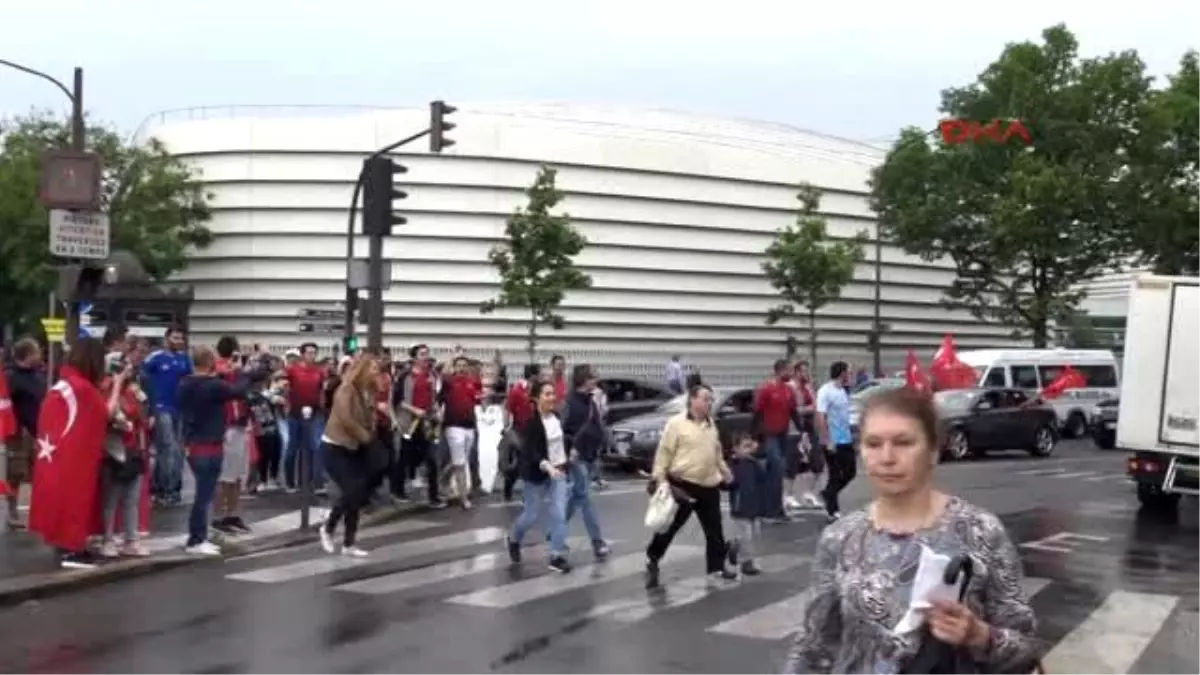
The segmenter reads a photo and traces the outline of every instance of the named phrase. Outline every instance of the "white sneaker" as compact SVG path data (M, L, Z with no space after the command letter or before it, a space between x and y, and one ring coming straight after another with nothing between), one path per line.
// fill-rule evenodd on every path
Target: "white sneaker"
M341 554L345 556L357 558L364 558L369 555L368 551L362 549L356 546L342 548Z
M788 494L784 499L784 504L786 509L793 510L797 510L802 508L802 503L793 496Z
M321 546L325 552L331 554L336 553L338 548L337 544L334 540L333 536L324 526L320 526L319 528Z
M198 544L191 546L185 548L185 552L191 554L205 556L217 556L221 554L221 549L216 545L209 541L205 541Z
M823 500L813 492L806 492L803 497L804 502L808 507L816 509L823 509L824 505Z
M101 546L99 552L102 557L107 558L116 558L120 556L120 552L115 542L111 540L105 540Z

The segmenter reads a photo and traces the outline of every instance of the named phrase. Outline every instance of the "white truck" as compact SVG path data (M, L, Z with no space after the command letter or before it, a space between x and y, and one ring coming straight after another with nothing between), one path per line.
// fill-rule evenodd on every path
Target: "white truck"
M1116 445L1129 453L1127 472L1136 485L1139 501L1148 508L1175 509L1181 495L1200 494L1200 335L1200 279L1193 277L1170 277L1146 275L1134 279L1129 299Z

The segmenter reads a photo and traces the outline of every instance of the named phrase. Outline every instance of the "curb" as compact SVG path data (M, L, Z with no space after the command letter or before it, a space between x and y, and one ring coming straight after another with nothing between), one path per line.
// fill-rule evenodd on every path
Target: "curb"
M0 607L8 607L85 589L109 582L136 578L189 565L219 562L229 559L270 550L298 547L317 540L316 528L320 523L315 521L307 531L296 530L241 543L229 542L222 544L223 552L221 556L199 557L179 552L160 553L147 558L109 562L93 569L61 570L31 574L0 580ZM426 510L422 506L414 505L401 508L383 508L363 516L359 527L363 529L388 523L410 514Z

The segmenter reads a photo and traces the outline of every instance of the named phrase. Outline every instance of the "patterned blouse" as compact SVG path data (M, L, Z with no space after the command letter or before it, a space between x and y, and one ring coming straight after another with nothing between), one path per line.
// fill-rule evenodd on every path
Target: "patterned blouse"
M974 574L965 601L971 610L992 627L988 648L970 652L982 672L1029 672L1042 653L1042 643L1035 638L1036 619L1020 584L1023 575L1020 558L997 516L952 496L941 516L931 527L903 536L875 529L866 510L858 510L826 528L817 545L811 583L799 628L788 655L785 673L896 673L917 650L922 631L896 636L892 631L907 611L912 582L919 562L922 544L942 555L970 554L974 562Z

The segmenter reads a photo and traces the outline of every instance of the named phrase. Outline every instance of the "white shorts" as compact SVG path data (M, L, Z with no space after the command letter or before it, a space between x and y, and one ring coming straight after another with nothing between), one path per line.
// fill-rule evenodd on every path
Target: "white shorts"
M219 482L224 483L237 483L245 479L248 475L249 461L248 432L245 428L231 427L225 430L223 442L223 459Z
M446 427L444 431L450 458L451 466L466 466L475 440L475 430L458 427Z

